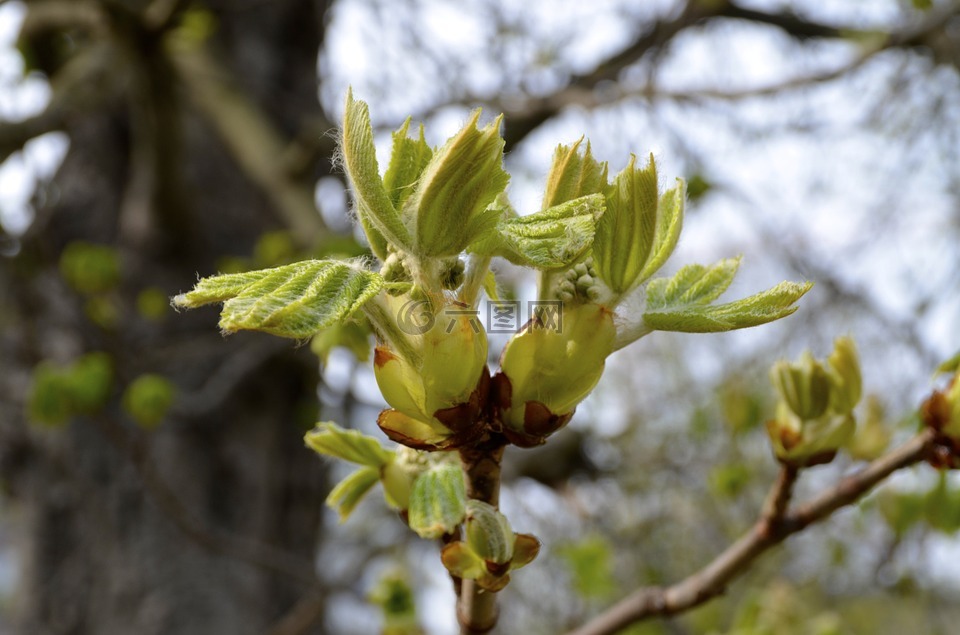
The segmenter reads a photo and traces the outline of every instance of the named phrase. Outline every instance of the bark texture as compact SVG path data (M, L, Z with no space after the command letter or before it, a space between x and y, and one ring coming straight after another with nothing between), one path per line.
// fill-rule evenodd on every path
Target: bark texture
M166 46L164 18L175 23L186 2L102 2L108 33L84 33L76 58L56 63L106 63L96 107L71 113L63 125L70 138L70 151L52 186L43 192L38 218L15 258L5 258L0 270L2 399L0 403L0 472L22 521L24 579L18 599L18 632L33 634L149 635L266 633L310 587L325 485L321 462L302 445L303 431L316 420L316 360L291 342L248 334L221 338L213 309L149 320L136 311L138 293L151 286L169 296L191 287L197 276L213 274L223 256L248 256L262 231L288 226L261 184L252 178L206 115L197 111ZM247 101L266 126L288 142L320 114L316 96L316 56L322 40L325 2L280 0L273 2L209 2L215 29L203 49L226 73L237 96ZM117 375L111 402L99 415L73 419L63 429L41 430L25 422L22 402L33 366L43 359L68 360L87 351L108 351ZM104 329L87 316L88 299L68 288L57 267L64 246L78 240L113 246L122 258L121 284L104 300L117 311L115 325ZM165 374L179 390L173 411L156 431L144 431L132 423L121 407L121 387L143 372ZM283 184L311 199L313 180L330 167L314 161ZM33 33L38 51L50 33ZM300 236L301 244L310 244L320 236Z

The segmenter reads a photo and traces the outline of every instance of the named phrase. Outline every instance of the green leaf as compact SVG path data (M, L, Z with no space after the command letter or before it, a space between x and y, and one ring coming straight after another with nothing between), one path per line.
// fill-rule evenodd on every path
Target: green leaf
M607 539L599 535L592 535L577 543L568 544L558 548L558 554L568 567L575 590L582 598L603 598L611 596L617 589L613 574L614 551Z
M83 294L90 295L107 292L117 286L120 280L120 258L118 252L112 247L76 241L67 245L61 255L59 265L61 274L72 288Z
M607 188L607 164L598 162L592 156L589 142L587 142L583 156L579 152L579 147L583 140L582 138L570 146L559 145L555 151L552 165L549 172L542 206L545 210L586 195L604 192Z
M344 262L324 260L310 260L270 269L238 274L215 276L201 280L191 292L176 296L172 302L177 306L191 308L215 302L225 301L219 325L224 331L257 330L284 337L307 338L328 327L347 319L380 291L384 284L381 276Z
M667 191L659 199L656 230L650 257L639 276L638 280L642 282L654 274L662 267L673 252L677 244L681 232L686 194L685 182L681 179L677 179L677 187Z
M725 259L708 268L701 265L686 265L671 278L660 278L652 280L647 287L647 310L660 310L668 307L710 304L725 292L734 279L740 263L740 258Z
M172 382L162 375L154 374L144 374L135 379L125 390L122 399L123 407L140 426L147 428L153 428L160 424L172 405L175 397L175 388Z
M494 232L486 239L475 244L470 250L484 255L504 257L514 264L542 269L549 269L568 266L582 256L591 246L594 236L597 219L602 215L604 208L604 197L598 193L581 197L529 215L502 221Z
M599 276L616 295L626 294L642 282L641 274L645 272L658 232L658 188L656 167L652 155L645 169L635 168L636 157L632 156L628 166L616 176L606 193L606 211L597 226L593 250L595 267Z
M379 480L380 476L379 470L373 467L363 467L353 472L342 480L331 490L326 500L327 505L338 512L340 522L345 521L362 499Z
M382 261L387 257L386 242L407 250L412 246L412 239L389 195L380 176L367 103L353 99L352 90L348 90L342 132L342 150L345 168L349 177L356 202L357 213L374 252Z
M960 351L959 351L950 358L939 365L935 371L935 375L946 373L953 373L960 370Z
M466 494L463 473L459 464L440 464L430 468L419 476L415 482L410 497L408 513L408 525L422 538L438 538L453 531L464 519L466 512Z
M304 436L306 445L318 453L379 470L394 460L394 452L383 448L377 439L354 430L347 430L331 422L322 422Z
M643 320L649 330L654 330L698 333L721 332L760 325L785 317L796 311L795 302L812 287L812 283L801 283L783 282L773 288L746 298L725 304L713 306L705 306L699 303L705 296L701 297L693 304L670 305L644 312ZM691 292L691 297L697 298L696 293Z
M482 129L477 128L480 112L479 108L472 115L464 127L434 154L422 174L414 195L406 201L403 211L404 218L416 217L416 252L419 256L434 257L445 257L458 255L472 243L494 228L502 214L502 209L492 205L506 187L510 177L502 168L504 141L499 132L502 116Z
M419 136L416 140L408 137L410 122L409 117L400 129L393 133L393 142L391 158L383 182L393 205L398 210L402 209L404 203L414 191L416 185L433 154L432 150L425 140L423 125L419 129Z

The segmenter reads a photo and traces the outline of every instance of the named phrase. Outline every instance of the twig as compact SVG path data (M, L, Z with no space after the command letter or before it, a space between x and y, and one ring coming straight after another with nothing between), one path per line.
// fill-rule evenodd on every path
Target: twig
M498 506L501 475L501 463L504 452L504 445L499 440L489 447L466 448L461 450L461 459L466 477L467 495L469 499L480 500L494 506ZM457 609L458 620L461 626L461 635L479 635L490 632L496 625L499 616L498 611L496 593L484 589L477 585L475 580L463 579L461 585Z
M876 460L860 471L843 479L832 488L790 512L785 511L792 480L786 472L782 472L762 515L751 529L701 570L670 587L647 587L639 589L568 635L610 635L629 625L651 617L674 615L699 605L723 593L733 579L746 571L756 558L791 535L829 516L839 509L856 501L895 471L914 464L926 458L935 438L935 431L927 429L895 450Z

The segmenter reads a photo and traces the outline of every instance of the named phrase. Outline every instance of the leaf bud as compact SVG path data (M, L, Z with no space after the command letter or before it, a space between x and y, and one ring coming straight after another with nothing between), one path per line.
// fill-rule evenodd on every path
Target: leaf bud
M466 512L466 497L463 473L459 465L452 463L441 463L430 468L420 475L415 481L410 495L408 513L408 524L419 536L430 539L439 538L446 534L452 533L463 520Z

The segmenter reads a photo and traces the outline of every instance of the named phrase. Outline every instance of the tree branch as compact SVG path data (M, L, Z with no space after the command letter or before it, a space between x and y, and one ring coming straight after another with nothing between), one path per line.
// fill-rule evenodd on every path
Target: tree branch
M639 589L568 635L610 635L629 625L651 617L673 615L695 607L723 593L732 580L746 571L755 559L790 536L829 516L839 509L856 501L894 472L925 459L932 448L936 434L933 429L926 429L899 448L874 461L858 472L843 479L833 487L791 512L785 511L793 481L784 470L772 491L764 512L751 529L701 570L670 587L648 587Z
M501 477L501 463L505 446L498 439L491 447L461 448L461 460L466 477L467 495L469 499L481 500L494 506L498 506ZM490 632L496 625L499 616L496 592L487 591L479 586L475 580L463 579L458 600L457 614L461 627L461 635L479 635Z
M512 108L500 108L508 114L505 135L507 148L519 142L534 130L566 108L573 106L593 108L631 94L655 95L675 99L691 99L701 97L736 99L757 95L773 94L781 90L835 78L857 68L878 52L892 48L909 48L928 45L932 36L944 29L948 19L960 13L960 2L949 3L932 11L917 25L894 32L848 65L836 70L743 92L728 93L710 90L678 93L663 93L650 86L638 91L597 94L596 88L605 83L614 84L622 71L650 53L661 50L681 32L720 19L734 19L777 28L796 40L835 39L876 38L876 33L860 29L824 24L786 12L771 13L742 7L732 2L702 2L691 0L677 17L657 21L626 48L600 63L590 72L572 76L564 88L543 97L531 98Z
M181 47L171 55L192 99L199 110L220 136L238 164L255 184L262 190L291 230L296 240L304 247L308 247L326 229L314 203L312 190L304 183L296 181L285 169L285 154L288 144L270 123L266 115L232 85L227 71L201 49L188 49Z
M96 44L71 58L52 80L52 94L50 102L42 112L34 116L18 122L0 122L0 162L19 150L30 140L45 133L65 129L72 118L93 110L113 97L114 91L106 84L110 81L109 64L113 47L108 44Z

